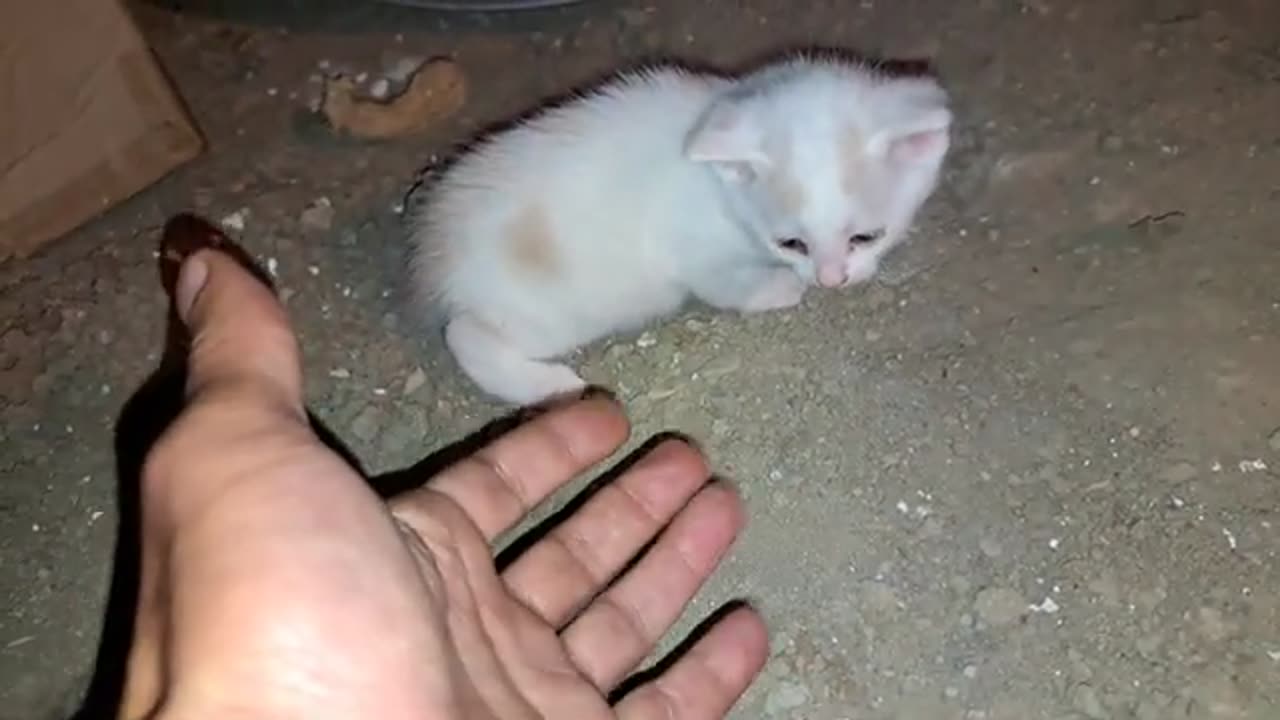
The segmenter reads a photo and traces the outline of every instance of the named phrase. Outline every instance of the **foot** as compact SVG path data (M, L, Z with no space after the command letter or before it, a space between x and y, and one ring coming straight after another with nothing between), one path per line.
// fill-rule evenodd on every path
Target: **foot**
M746 301L741 308L744 312L755 313L792 307L800 303L807 289L807 284L794 272L787 268L778 268L770 273L765 280Z

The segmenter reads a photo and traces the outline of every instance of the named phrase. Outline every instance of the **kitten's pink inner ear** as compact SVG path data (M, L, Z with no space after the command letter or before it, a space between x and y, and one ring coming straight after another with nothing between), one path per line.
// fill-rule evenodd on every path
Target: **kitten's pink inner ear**
M759 134L754 126L736 108L722 107L714 110L701 126L694 130L686 142L685 157L694 162L715 164L725 174L737 180L747 180L755 176L768 162L767 156L763 153Z
M911 133L895 139L891 144L889 154L892 159L900 162L913 163L935 160L945 152L949 144L949 136L948 129L944 128Z

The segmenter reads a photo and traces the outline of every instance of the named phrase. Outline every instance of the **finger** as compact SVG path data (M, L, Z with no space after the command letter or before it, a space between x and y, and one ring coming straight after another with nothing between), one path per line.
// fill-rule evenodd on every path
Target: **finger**
M601 489L575 514L522 555L502 575L512 593L551 625L560 628L593 597L667 524L709 478L709 471L703 458L685 442L668 440L652 450L617 480Z
M657 641L677 619L684 607L723 558L745 521L738 496L723 485L713 484L702 490L675 519L640 562L590 605L561 635L575 666L602 691L610 690L652 651Z
M741 608L725 616L683 656L658 678L637 688L622 699L615 707L619 720L719 720L726 715L763 667L768 655L767 631L762 619L753 609Z
M245 407L284 410L300 418L304 416L300 365L297 343L283 308L269 289L233 259L221 251L201 250L190 256L181 267L174 292L177 309L191 336L187 391L193 402L212 394L233 394Z
M436 477L425 487L409 491L391 499L392 511L411 513L415 505L427 501L432 492L447 495L461 506L489 541L511 527L556 489L613 453L627 438L630 426L620 407L609 398L594 397L558 407L509 433L483 449L465 458Z

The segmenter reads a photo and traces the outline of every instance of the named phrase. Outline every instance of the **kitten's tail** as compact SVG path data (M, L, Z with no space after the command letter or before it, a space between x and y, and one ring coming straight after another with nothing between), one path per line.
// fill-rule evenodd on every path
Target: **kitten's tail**
M501 333L473 316L464 313L451 318L445 330L446 343L464 373L484 391L506 402L523 406L535 405L560 396L578 394L586 389L586 383L566 365L541 361L526 356Z

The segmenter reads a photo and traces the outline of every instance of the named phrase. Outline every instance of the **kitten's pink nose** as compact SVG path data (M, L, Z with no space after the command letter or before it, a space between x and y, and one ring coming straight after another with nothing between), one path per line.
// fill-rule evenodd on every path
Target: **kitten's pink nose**
M845 269L843 263L821 266L818 272L818 281L821 286L827 288L834 288L839 287L844 284L848 277Z

